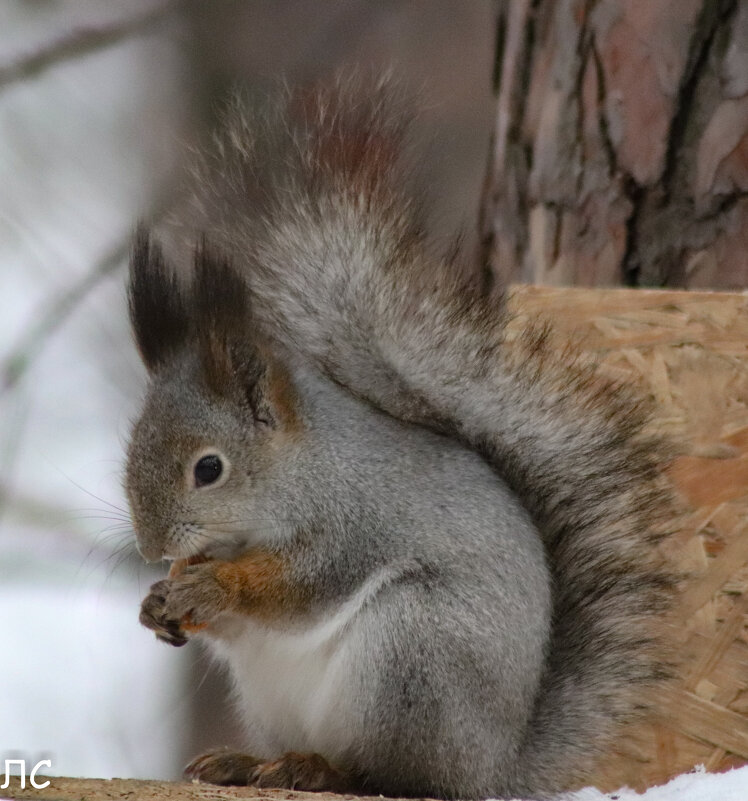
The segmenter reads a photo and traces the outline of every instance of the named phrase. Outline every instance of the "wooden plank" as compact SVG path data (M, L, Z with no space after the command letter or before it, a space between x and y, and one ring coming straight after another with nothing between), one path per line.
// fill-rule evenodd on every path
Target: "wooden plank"
M355 796L281 790L261 789L250 787L225 787L195 782L178 782L148 781L129 779L88 779L35 776L36 784L43 784L47 779L51 783L44 789L34 789L27 776L24 789L20 789L20 777L11 777L10 787L2 791L3 798L22 799L34 799L38 801L136 801L143 798L152 801L232 801L236 799L252 799L256 801L343 801L354 798L358 801L375 801L375 799Z
M748 719L744 716L699 697L681 688L675 687L664 687L658 690L659 701L658 712L663 722L687 733L691 736L710 745L738 755L748 761Z
M592 778L595 785L612 790L626 784L641 790L703 762L722 770L748 758L748 636L744 615L748 593L748 400L748 293L572 288L523 286L513 288L507 304L514 315L510 336L529 323L543 318L554 325L552 340L560 347L570 340L601 365L604 374L633 387L656 402L657 412L652 428L675 441L678 454L667 473L687 508L680 531L661 549L677 570L688 576L672 625L678 653L684 657L679 678L668 691L655 694L644 720L625 729Z

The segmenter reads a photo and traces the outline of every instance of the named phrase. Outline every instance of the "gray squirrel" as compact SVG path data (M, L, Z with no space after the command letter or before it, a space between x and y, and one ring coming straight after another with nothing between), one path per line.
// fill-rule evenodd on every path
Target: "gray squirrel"
M155 584L141 606L141 622L174 646L199 636L230 669L247 736L247 753L217 749L193 760L186 775L213 783L445 798L546 797L576 784L639 705L643 689L667 673L655 625L671 600L674 580L655 552L672 500L658 470L661 445L647 434L647 405L625 387L613 385L572 351L552 349L543 326L508 339L502 295L464 274L426 240L421 203L409 188L407 103L385 82L367 86L353 81L303 92L287 92L263 112L251 116L242 100L233 101L214 140L197 159L190 202L160 246L143 227L137 232L131 260L129 295L132 330L151 382L129 445L125 482L140 551L147 560L172 559L169 577Z

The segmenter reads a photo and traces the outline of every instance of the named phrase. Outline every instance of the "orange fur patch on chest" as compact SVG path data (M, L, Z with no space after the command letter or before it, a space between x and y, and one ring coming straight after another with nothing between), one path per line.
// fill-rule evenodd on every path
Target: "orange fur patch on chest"
M216 562L214 566L214 575L226 597L230 610L264 618L273 618L283 615L303 612L308 606L308 595L294 578L289 559L281 555L256 548L231 562Z

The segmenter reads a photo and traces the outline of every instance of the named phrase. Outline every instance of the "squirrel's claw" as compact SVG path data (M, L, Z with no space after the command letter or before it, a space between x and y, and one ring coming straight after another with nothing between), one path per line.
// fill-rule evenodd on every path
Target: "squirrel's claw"
M211 751L200 755L191 761L184 769L184 774L189 778L209 783L224 785L236 785L245 786L251 784L256 772L257 766L261 764L261 760L244 753L223 748Z
M156 632L156 638L159 640L175 647L180 647L186 644L188 642L188 638L179 633L179 629L177 624L177 631L173 632L163 632L165 633Z
M349 788L349 783L343 774L334 768L320 755L288 752L276 760L265 762L247 754L227 749L217 749L196 757L184 770L186 776L199 781L223 785L250 785L267 788L279 788L314 791L346 792Z

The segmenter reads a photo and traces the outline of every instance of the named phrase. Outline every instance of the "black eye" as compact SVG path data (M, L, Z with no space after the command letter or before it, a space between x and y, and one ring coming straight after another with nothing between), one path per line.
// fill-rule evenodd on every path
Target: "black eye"
M220 458L216 455L208 455L201 458L196 464L194 468L194 473L195 483L198 488L215 482L221 475L223 471L223 466Z

